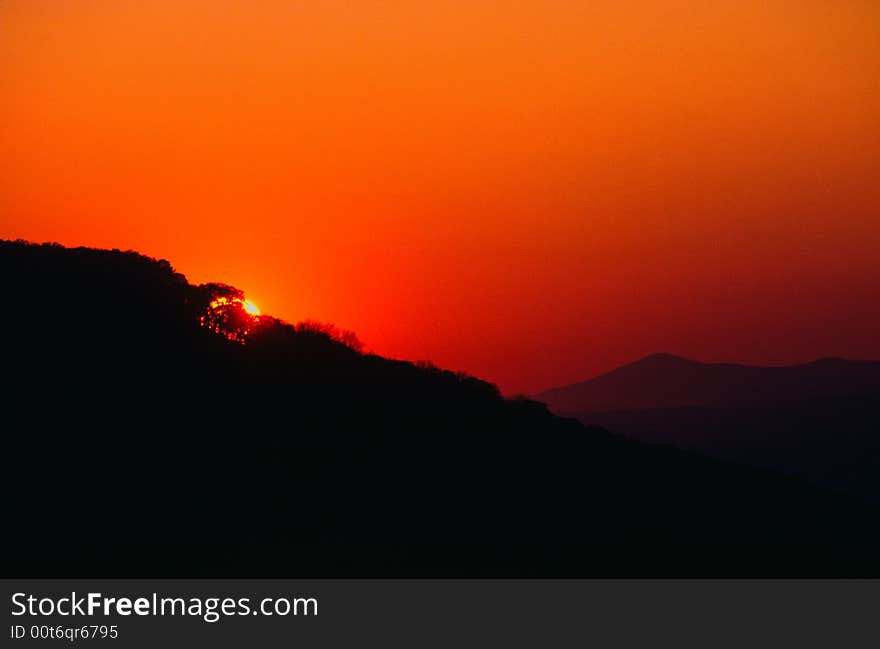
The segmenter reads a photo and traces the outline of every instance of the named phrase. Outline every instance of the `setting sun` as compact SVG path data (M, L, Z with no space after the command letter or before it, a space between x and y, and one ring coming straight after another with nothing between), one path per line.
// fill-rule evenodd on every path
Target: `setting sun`
M210 309L220 309L234 303L240 304L246 313L254 317L261 315L261 312L257 305L252 301L248 299L235 298L230 298L222 296L210 301Z
M261 313L259 309L255 303L250 300L246 299L242 303L245 311L249 314L253 316L259 316Z

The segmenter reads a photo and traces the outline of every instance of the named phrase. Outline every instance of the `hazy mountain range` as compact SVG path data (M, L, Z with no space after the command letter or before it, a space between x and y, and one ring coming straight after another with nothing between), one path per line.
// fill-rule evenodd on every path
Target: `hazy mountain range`
M827 358L800 365L763 367L723 363L703 363L663 353L652 355L589 380L546 391L535 396L556 412L567 414L576 414L605 411L694 406L712 406L777 401L863 396L880 394L880 362Z
M823 358L800 366L764 367L714 363L703 363L666 354L656 354L587 381L547 391L536 396L555 412L610 429L641 441L669 444L727 460L799 476L858 495L880 500L880 362Z

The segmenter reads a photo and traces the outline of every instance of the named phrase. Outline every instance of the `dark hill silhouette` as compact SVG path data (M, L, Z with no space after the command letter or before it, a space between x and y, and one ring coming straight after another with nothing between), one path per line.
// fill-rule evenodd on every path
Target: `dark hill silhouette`
M267 316L256 321L241 310L239 290L219 284L192 286L167 263L126 252L0 242L0 272L5 308L0 322L3 362L2 394L4 565L5 575L417 576L554 575L879 575L877 508L788 478L727 465L673 449L644 445L550 414L543 404L523 399L505 400L494 386L463 374L357 352L350 336L316 326L292 326Z
M558 413L573 416L587 424L600 425L645 442L670 444L725 460L786 473L880 502L880 362L822 359L807 364L785 367L764 367L701 363L659 353L584 383L549 391L537 397Z

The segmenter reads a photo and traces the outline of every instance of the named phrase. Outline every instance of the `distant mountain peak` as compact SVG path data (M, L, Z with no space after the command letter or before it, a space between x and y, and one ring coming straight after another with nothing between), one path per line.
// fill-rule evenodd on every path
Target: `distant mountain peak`
M645 356L630 365L634 365L645 364L645 363L654 364L660 363L665 364L695 364L700 362L680 356L664 352L659 352Z
M536 396L558 414L573 414L617 410L630 410L824 398L835 398L876 393L880 393L880 361L855 361L838 358L821 358L806 364L783 366L760 366L726 363L705 363L666 353L655 353L586 381L549 390Z

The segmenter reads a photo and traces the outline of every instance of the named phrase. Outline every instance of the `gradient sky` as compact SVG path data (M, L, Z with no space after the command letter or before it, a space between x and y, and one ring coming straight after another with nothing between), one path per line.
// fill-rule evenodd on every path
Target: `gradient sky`
M168 259L192 281L222 280L241 287L264 311L292 321L313 318L355 330L370 348L389 357L427 359L495 381L506 392L529 392L582 379L661 350L707 360L786 364L827 355L880 358L880 7L871 0L593 1L167 0L1 0L0 5L0 237L128 249Z

